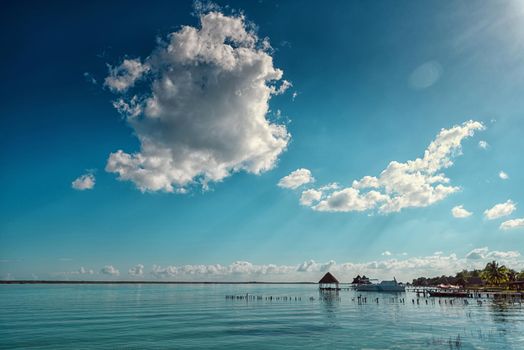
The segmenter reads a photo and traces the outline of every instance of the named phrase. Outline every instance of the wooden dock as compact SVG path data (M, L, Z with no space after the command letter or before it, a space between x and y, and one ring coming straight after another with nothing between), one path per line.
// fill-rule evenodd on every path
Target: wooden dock
M459 289L443 289L434 287L416 288L410 287L412 288L407 288L407 291L414 293L419 297L424 297L439 296L446 297L469 298L515 299L524 299L524 292L497 290ZM439 292L442 295L438 295Z

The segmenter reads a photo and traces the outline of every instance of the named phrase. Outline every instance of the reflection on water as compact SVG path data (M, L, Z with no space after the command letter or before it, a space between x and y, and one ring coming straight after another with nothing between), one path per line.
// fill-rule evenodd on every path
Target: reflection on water
M490 312L489 312L492 318L495 323L504 323L502 324L518 322L523 321L518 317L514 317L520 313L524 312L521 302L517 302L502 300L495 300L489 304Z
M305 348L370 349L458 349L524 349L524 306L502 300L484 299L481 304L474 301L422 298L413 293L387 294L346 291L319 291L316 285L62 285L2 285L0 289L0 349L60 349L83 348L107 349L118 348L143 349L147 348L184 349L301 349ZM240 298L224 298L229 295Z
M333 303L334 300L335 301L340 302L340 291L336 290L319 290L319 300L324 301L322 302Z
M325 316L326 324L331 327L338 327L337 320L337 314L341 299L340 298L339 291L333 290L319 290L319 304L321 308L323 315Z

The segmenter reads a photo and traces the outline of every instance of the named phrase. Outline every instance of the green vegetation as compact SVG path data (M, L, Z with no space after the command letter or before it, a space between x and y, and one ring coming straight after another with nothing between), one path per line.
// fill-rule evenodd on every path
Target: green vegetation
M443 275L439 277L435 277L431 278L421 277L414 279L412 284L415 286L435 286L441 284L447 284L458 285L463 287L480 286L506 286L509 282L520 281L524 281L524 269L520 273L503 265L499 265L496 261L490 261L483 270L474 270L470 271L466 270L459 272L454 276L447 276Z

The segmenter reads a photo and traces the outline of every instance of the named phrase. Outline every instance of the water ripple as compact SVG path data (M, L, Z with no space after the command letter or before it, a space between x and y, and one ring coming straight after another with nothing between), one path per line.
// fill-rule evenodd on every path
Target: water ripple
M338 298L322 300L315 285L226 285L212 286L190 285L65 285L2 285L0 289L0 349L203 349L293 349L314 348L369 349L418 349L422 348L443 349L524 349L524 307L519 304L500 304L487 300L482 306L472 303L465 305L457 301L454 305L426 303L424 298L419 305L408 302L416 296L405 295L406 304L391 300L391 296L368 294L368 301L378 297L380 302L356 303L352 292L341 292ZM292 296L291 300L226 300L224 295L244 295L248 294L264 296Z

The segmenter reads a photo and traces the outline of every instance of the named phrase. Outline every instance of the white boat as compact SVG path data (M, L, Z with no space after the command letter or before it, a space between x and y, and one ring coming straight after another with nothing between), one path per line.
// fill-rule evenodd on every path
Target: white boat
M399 284L395 279L390 281L382 281L379 283L363 284L357 285L353 288L358 291L384 292L404 292L406 287L402 284Z

